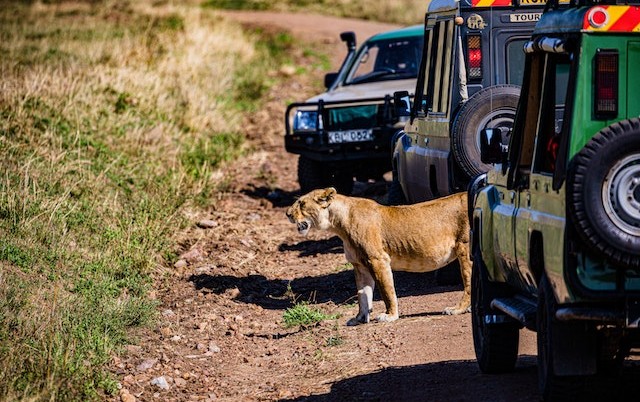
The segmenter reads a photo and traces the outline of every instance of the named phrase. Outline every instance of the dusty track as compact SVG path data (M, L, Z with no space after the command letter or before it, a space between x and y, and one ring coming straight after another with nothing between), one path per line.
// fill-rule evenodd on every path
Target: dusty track
M356 313L354 273L345 267L340 240L313 231L308 238L300 238L283 213L298 191L295 168L297 158L285 152L282 144L283 118L286 99L304 99L309 96L308 79L320 79L321 71L306 77L296 77L272 90L267 105L247 121L247 135L256 151L226 168L221 174L229 179L229 191L212 201L208 215L192 217L194 225L182 237L182 263L158 283L157 294L161 318L156 328L139 331L137 346L130 346L122 358L113 361L113 369L122 385L121 400L267 400L334 401L353 400L394 401L538 401L534 333L521 331L521 355L514 373L497 376L481 375L475 361L469 315L453 316L440 315L445 306L454 305L460 297L460 287L437 287L431 274L395 274L401 317L394 323L345 327L345 321ZM324 17L283 14L224 13L244 23L267 25L274 29L291 29L293 34L334 53L336 68L345 50L336 38L342 30L355 30L361 39L390 25ZM315 308L341 317L310 328L284 328L281 314L295 301L309 301ZM383 199L385 186L357 184L356 194ZM204 230L195 224L204 219L212 220L212 227ZM162 376L167 381L168 390L151 383ZM383 303L376 297L375 311L382 311Z

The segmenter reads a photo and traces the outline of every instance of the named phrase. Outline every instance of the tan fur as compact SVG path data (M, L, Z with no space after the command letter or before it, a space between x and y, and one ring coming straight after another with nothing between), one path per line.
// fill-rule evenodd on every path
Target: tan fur
M376 283L386 306L386 312L375 319L386 322L396 320L399 315L392 270L419 272L432 271L443 267L457 258L459 262L464 286L464 293L457 306L447 308L444 314L459 314L470 311L470 292L471 264L469 248L469 224L467 212L467 193L459 193L431 201L405 206L384 206L368 199L342 196L333 188L312 191L301 197L285 212L291 222L297 224L299 233L306 235L312 227L333 232L342 239L346 258L354 267L360 312L346 324L353 325L369 322L369 315L372 310L373 292Z

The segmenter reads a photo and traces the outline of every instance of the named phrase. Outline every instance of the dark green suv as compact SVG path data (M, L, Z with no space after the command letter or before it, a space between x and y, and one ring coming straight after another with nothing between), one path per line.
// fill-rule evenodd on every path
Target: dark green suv
M640 346L640 118L640 7L633 5L595 4L588 6L555 7L543 14L525 48L526 58L522 92L512 130L488 129L481 134L481 157L484 163L494 164L494 168L476 179L469 188L474 265L472 279L472 326L477 359L482 372L499 372L512 370L517 360L519 329L525 327L537 332L539 384L544 400L568 400L581 392L591 375L618 370L632 348Z
M512 127L519 96L524 64L523 45L532 34L534 25L542 13L545 0L431 0L425 18L425 35L423 55L409 121L394 138L392 159L393 181L389 189L389 200L391 204L417 203L465 190L472 177L491 168L480 160L479 138L482 128L503 128L507 130Z

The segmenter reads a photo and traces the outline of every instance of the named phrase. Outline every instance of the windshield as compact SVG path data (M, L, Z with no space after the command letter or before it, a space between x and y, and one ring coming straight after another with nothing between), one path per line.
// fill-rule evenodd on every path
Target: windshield
M422 37L414 37L391 40L371 42L365 43L360 50L349 71L345 83L348 85L375 81L416 78L420 61L422 45Z

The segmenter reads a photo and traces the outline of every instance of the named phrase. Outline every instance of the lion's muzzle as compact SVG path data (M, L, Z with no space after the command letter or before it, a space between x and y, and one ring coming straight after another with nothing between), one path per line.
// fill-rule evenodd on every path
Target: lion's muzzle
M297 228L299 233L302 234L306 234L310 228L310 226L309 222L305 221L302 221L297 223Z

